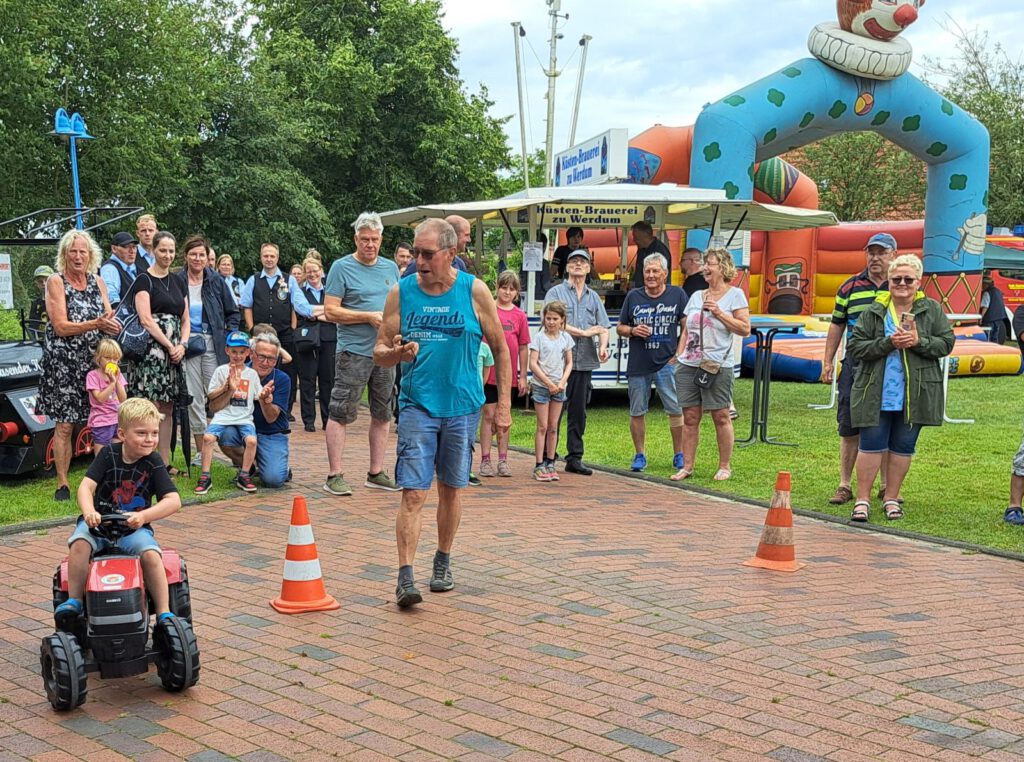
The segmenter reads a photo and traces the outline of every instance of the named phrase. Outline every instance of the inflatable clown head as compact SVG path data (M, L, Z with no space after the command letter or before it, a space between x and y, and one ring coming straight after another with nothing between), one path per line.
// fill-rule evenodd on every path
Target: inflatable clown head
M886 42L892 40L917 19L920 6L924 5L925 0L837 0L837 12L840 28L848 32L864 37Z

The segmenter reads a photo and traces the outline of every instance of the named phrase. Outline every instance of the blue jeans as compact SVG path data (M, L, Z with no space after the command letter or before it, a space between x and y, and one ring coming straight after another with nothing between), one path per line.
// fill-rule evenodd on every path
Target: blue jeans
M69 546L77 540L83 540L89 543L94 553L107 548L112 545L124 553L139 556L144 552L151 550L161 554L161 549L155 540L152 528L142 527L118 539L115 543L111 543L109 540L92 535L86 522L80 518L77 523L74 531L67 541Z
M257 434L257 442L256 463L261 481L268 487L280 487L286 482L289 468L289 447L288 434L282 433L273 434ZM244 440L238 435L237 428L229 430L225 430L219 440L222 447L244 448Z
M461 488L467 485L472 462L474 440L480 416L479 412L463 416L444 418L433 418L420 408L409 406L400 411L398 428L397 461L395 470L396 482L402 489L426 490L431 487L435 470L439 481L452 488Z
M921 427L919 424L907 424L904 419L904 411L880 411L879 425L860 429L859 451L867 453L879 453L887 451L904 456L913 456Z
M652 385L656 388L664 410L667 415L677 416L682 414L682 409L678 401L675 378L676 364L667 364L659 370L653 373L628 377L628 388L631 417L645 416L649 409L650 391Z

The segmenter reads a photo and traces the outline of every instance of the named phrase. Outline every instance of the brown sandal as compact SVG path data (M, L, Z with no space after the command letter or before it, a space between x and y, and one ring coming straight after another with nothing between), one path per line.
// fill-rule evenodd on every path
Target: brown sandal
M839 486L828 502L834 505L841 505L848 502L854 498L851 488L846 486Z

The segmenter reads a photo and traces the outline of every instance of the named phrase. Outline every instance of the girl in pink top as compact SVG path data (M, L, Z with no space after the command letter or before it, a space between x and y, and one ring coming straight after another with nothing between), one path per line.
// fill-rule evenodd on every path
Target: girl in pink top
M122 350L116 341L110 338L103 338L98 343L93 360L96 367L86 375L86 388L89 394L90 411L88 419L88 424L92 435L94 454L98 454L103 447L116 441L119 407L126 398L125 382L118 365L122 357Z
M520 291L520 280L515 272L507 270L498 275L496 297L499 319L502 325L511 363L511 376L513 380L512 397L513 401L527 393L528 349L530 338L527 316L514 302ZM485 400L480 424L481 460L479 475L490 477L496 476L508 477L512 475L507 459L509 431L498 432L498 461L496 470L491 463L492 436L495 432L494 419L498 394L493 367L484 386Z

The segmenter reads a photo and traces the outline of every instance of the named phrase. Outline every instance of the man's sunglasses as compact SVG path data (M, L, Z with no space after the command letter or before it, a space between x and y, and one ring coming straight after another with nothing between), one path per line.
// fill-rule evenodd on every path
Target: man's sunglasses
M430 261L436 254L449 250L447 249L439 249L433 250L414 247L411 250L412 255L417 258L422 256L425 260Z

